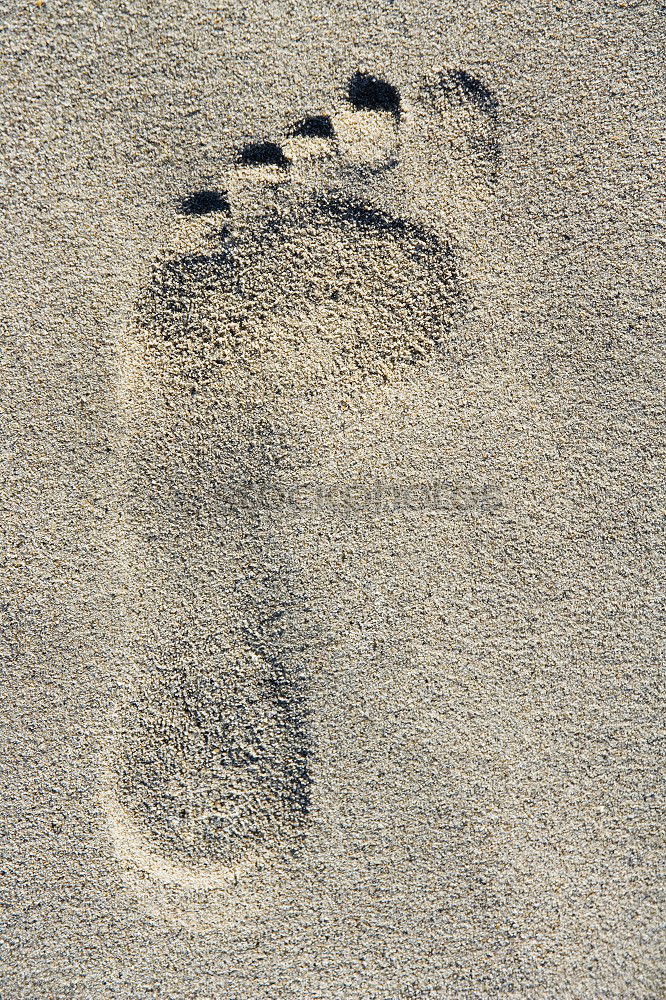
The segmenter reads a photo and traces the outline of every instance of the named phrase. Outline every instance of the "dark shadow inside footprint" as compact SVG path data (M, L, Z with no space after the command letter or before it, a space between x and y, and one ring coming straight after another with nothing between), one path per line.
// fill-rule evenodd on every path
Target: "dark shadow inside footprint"
M484 172L490 181L495 181L501 149L498 133L500 113L500 102L490 89L477 78L463 70L449 70L438 74L437 86L430 92L435 104L442 112L445 107L453 113L447 124L455 138L456 129L464 135L470 156L469 169Z
M180 213L188 215L201 215L219 212L229 214L231 210L226 192L205 189L194 192L186 196L180 201L179 208Z
M399 118L400 112L400 97L398 89L394 86L369 74L357 72L349 82L348 98L351 104L359 109L388 112Z
M328 115L319 115L315 116L306 117L295 125L293 133L296 136L331 139L334 135L334 131L331 119Z
M270 165L284 168L288 166L289 162L282 149L278 144L271 142L257 142L246 144L242 149L240 155L241 162L245 165Z
M471 102L495 120L499 115L499 102L492 92L479 80L463 70L446 71L440 75L440 85L443 94L453 99L458 99L462 98Z

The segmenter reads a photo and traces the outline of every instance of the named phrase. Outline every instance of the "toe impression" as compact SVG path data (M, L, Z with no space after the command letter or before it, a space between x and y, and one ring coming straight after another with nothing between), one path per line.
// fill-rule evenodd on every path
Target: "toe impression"
M350 81L348 89L348 106L332 119L340 154L357 167L364 165L374 169L381 169L394 165L397 161L398 132L401 110L399 90L391 84L367 73L357 72Z

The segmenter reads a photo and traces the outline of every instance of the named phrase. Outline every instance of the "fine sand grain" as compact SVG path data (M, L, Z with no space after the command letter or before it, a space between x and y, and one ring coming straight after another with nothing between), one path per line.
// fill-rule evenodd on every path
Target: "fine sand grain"
M3 502L7 532L2 612L3 769L0 997L4 999L375 1000L524 997L652 1000L663 996L662 708L660 690L663 475L663 46L666 11L660 3L418 4L412 0L311 4L93 4L40 0L8 9L2 25L3 147Z

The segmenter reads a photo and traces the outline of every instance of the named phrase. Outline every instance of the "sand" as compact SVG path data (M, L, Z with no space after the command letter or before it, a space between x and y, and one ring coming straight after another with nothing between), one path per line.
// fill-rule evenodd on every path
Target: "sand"
M363 4L90 4L46 0L10 7L2 23L3 165L3 521L7 529L2 607L3 763L0 997L7 998L396 1000L404 998L656 998L663 995L661 647L663 358L662 184L664 7L656 3Z

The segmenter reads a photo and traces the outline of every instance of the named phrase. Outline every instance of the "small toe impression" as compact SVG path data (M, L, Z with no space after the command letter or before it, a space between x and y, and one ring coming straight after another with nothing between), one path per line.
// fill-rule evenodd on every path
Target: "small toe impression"
M327 115L312 115L297 122L292 129L290 137L285 142L283 148L290 162L295 164L327 159L333 152L333 141L335 134L332 119Z
M229 214L231 210L229 201L226 192L214 190L199 190L188 195L181 199L179 206L179 212L185 215L196 216L214 213L222 213Z
M352 77L349 84L348 97L350 107L336 115L333 124L340 153L352 166L368 168L375 172L387 169L397 165L398 125L400 113L400 96L396 87L371 75L359 72Z
M493 119L497 119L499 114L499 102L489 89L477 79L463 70L441 72L439 82L442 96L453 102L469 102Z
M494 180L501 150L498 133L500 116L500 104L493 92L479 80L463 70L448 70L438 74L436 83L431 92L433 103L445 125L452 151L463 160L467 159L469 165L485 174L487 179Z
M400 97L398 89L391 84L366 73L358 72L350 79L348 94L349 102L357 109L372 111L388 112L396 117L400 116Z
M245 165L264 166L276 166L282 168L288 167L289 161L285 155L281 146L272 142L258 142L246 144L242 149L240 153L240 162Z
M297 137L331 139L334 137L334 131L331 119L328 115L318 115L304 118L296 124L293 131L293 135Z

